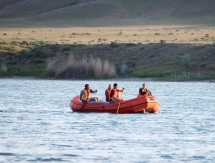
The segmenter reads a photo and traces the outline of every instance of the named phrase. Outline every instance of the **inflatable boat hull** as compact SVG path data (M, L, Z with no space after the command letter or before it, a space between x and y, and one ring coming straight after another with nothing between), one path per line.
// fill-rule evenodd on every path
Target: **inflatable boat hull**
M91 102L83 103L80 101L80 96L76 96L71 100L70 105L70 106L73 112L84 112L88 113L92 112L107 113L117 113L117 109L118 111L118 113L138 113L142 112L157 113L159 110L160 106L159 102L155 96L143 97L135 98L114 103L110 103L102 101L95 102Z

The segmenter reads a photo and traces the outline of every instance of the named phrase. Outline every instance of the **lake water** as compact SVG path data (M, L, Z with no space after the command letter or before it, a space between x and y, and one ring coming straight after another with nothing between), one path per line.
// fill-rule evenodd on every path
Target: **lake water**
M150 162L197 162L201 163L206 162L215 162L215 83L205 82L164 82L144 81L144 79L131 81L116 80L106 81L51 80L9 79L0 79L0 162L85 162L89 163L106 162L133 162L137 163ZM92 95L104 99L104 92L109 83L113 83L117 81L119 88L126 87L123 98L127 99L135 97L142 83L146 83L152 94L156 96L160 102L161 106L159 114L132 114L84 113L73 113L69 107L70 101L74 96L80 93L86 83L89 83L92 89L97 89L99 93Z

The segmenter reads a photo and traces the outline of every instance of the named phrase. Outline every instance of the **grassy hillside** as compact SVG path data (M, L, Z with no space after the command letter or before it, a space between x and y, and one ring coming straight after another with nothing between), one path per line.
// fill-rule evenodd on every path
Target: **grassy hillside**
M190 80L213 79L215 78L215 55L214 51L215 47L214 45L197 44L150 44L146 45L136 44L131 44L89 45L51 44L40 42L34 44L25 42L23 43L17 43L13 42L13 47L24 49L15 55L12 51L8 53L1 62L7 65L7 74L4 76L24 76L47 77L46 67L48 59L58 59L59 64L54 67L54 73L52 77L69 78L73 76L67 76L66 72L67 67L63 67L59 65L67 65L67 57L72 54L77 58L83 58L84 55L89 61L91 56L94 58L100 58L102 62L107 60L115 65L117 75L121 77L159 77L160 79L177 80ZM81 74L83 67L78 70ZM85 78L83 74L80 78ZM97 76L92 76L88 78L93 78ZM64 68L63 72L60 71ZM125 71L123 68L125 66Z
M86 65L95 65L95 70L102 70L102 63L104 66L107 60L115 67L115 71L108 71L110 66L106 63L106 72L113 72L111 76L115 76L116 71L118 77L157 77L161 79L176 80L184 80L215 79L215 30L210 28L206 29L185 28L163 27L159 26L157 27L131 27L103 28L99 27L95 28L38 28L28 29L24 28L0 29L0 60L0 76L25 76L46 77L50 76L60 78L100 78L106 75L101 76L101 71L97 71L98 76L94 75L95 72L92 67L88 67L88 70L94 71L92 74L86 71ZM47 73L47 65L50 69ZM70 59L74 56L74 60Z
M8 1L0 0L0 27L39 27L37 26L45 27L57 27L80 26L105 26L128 25L165 24L190 24L215 25L215 1L209 0L179 0L164 0L160 1L156 0L88 0L48 0L44 1L32 0L6 0Z

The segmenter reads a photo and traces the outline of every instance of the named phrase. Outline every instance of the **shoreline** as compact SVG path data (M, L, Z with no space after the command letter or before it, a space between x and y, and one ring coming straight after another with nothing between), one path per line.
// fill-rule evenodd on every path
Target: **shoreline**
M206 82L215 83L215 79L199 80L183 80L167 79L169 80L165 79L166 80L162 79L160 80L157 78L143 78L135 77L123 78L119 78L103 79L76 79L72 78L68 79L52 78L47 78L31 77L14 76L9 76L11 77L0 77L0 79L9 79L24 80L22 79L27 80L62 80L66 81L67 80L72 81L76 80L77 82L77 80L82 81L131 81L136 82L136 81L138 82L143 81L143 82L147 81L148 83L148 81L157 82Z

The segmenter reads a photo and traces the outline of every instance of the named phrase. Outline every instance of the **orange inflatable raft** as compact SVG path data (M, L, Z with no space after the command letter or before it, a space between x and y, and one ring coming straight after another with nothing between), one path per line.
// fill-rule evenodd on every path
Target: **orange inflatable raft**
M82 103L80 100L80 96L76 96L71 100L70 105L70 106L73 112L91 112L110 113L146 113L144 112L153 113L158 113L160 106L159 102L155 96L142 97L125 100L120 102L112 103L101 101L96 102L92 102Z

